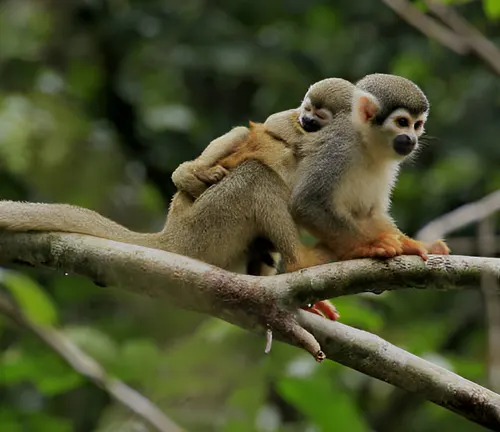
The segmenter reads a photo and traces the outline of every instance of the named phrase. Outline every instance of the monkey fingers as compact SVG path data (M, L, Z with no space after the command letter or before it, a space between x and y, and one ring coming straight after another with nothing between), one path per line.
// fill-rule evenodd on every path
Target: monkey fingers
M198 168L195 173L197 178L205 183L210 185L215 184L222 180L225 176L229 174L229 171L220 165L214 165L214 166L203 169Z
M337 310L333 304L326 300L318 302L311 306L305 307L300 308L304 310L330 320L335 321L339 319L340 315Z
M428 252L429 254L444 255L449 255L450 251L449 247L447 246L445 242L441 240L438 240L433 243L427 246Z
M424 243L413 239L409 237L402 235L400 239L403 249L403 255L415 255L420 256L425 262L428 258L428 251Z
M336 308L331 302L327 300L323 300L316 303L312 306L315 310L320 311L324 316L324 317L334 321L339 319L340 318L340 314L338 312Z

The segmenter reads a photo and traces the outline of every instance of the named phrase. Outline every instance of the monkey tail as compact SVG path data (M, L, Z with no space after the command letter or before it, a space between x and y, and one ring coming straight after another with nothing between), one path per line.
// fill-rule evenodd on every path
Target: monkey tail
M82 234L117 241L153 247L157 234L138 233L130 230L91 210L67 204L53 204L7 201L0 201L0 230L4 230L20 232L61 232Z

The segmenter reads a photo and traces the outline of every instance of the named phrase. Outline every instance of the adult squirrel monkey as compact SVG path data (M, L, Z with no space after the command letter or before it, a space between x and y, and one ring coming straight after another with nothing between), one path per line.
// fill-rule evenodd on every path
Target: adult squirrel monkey
M331 122L324 124L322 111L328 108L322 97L324 82L316 83L311 87L302 104L302 112L298 120L307 132L321 133L324 138L314 151L306 155L301 162L297 180L292 192L291 209L295 221L310 231L328 247L339 260L366 257L392 257L403 254L420 256L426 261L428 253L449 254L449 249L441 239L430 245L411 239L399 230L389 214L391 194L402 161L416 154L419 138L423 133L429 110L429 103L425 95L415 83L403 77L385 74L371 74L357 82L351 117L341 113L335 116Z
M403 254L418 255L427 260L427 253L448 254L449 250L441 239L430 245L411 239L398 229L389 214L390 198L402 160L415 154L428 115L429 103L424 93L410 80L395 75L374 74L366 76L355 85L345 85L340 93L333 84L337 78L323 80L311 86L297 112L300 124L309 136L298 142L295 151L300 161L294 184L290 206L294 220L317 237L336 259L347 259L367 257L392 257ZM245 159L260 159L258 152L241 142L234 148L206 148L204 157L180 166L172 178L178 188L196 196L197 190L192 186L198 183L215 183L232 168ZM222 154L226 157L219 159L213 156Z
M272 115L264 124L251 124L250 129L236 128L218 139L212 149L224 150L216 155L228 155L228 162L234 170L216 186L207 190L195 201L189 194L181 190L173 197L164 229L158 233L139 233L131 231L93 211L72 205L0 201L0 229L14 231L68 232L89 235L117 241L165 250L198 259L225 269L247 273L250 266L256 267L255 274L265 274L263 268L268 264L263 257L274 251L280 254L288 269L298 269L328 262L332 259L330 252L320 246L311 248L301 244L298 229L291 216L288 206L298 160L297 151L302 141L315 139L301 128L295 110ZM307 310L332 319L339 318L336 309L328 301L322 301ZM351 83L344 80L331 81L333 98L350 94ZM254 149L256 157L243 162L232 159L231 150L235 148ZM349 108L351 97L338 98L340 109L344 101ZM262 241L265 245L262 251Z

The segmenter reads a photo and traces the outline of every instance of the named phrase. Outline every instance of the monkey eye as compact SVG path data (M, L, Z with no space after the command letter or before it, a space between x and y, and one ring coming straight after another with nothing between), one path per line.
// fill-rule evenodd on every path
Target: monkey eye
M397 124L401 127L407 127L409 126L409 122L407 118L403 117L401 117L396 120Z
M318 109L316 112L316 116L320 119L322 120L326 120L328 119L328 115L326 111L327 110L322 109Z
M423 125L423 121L419 120L421 121L417 121L414 126L414 128L415 130L420 129Z

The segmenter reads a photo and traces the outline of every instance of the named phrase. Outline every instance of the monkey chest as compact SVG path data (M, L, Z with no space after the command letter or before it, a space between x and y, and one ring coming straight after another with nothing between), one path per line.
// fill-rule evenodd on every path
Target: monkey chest
M391 189L391 182L387 173L382 170L357 169L342 178L337 187L333 190L332 199L333 208L345 214L349 214L353 217L358 218L365 218L373 216L374 212L388 209Z

